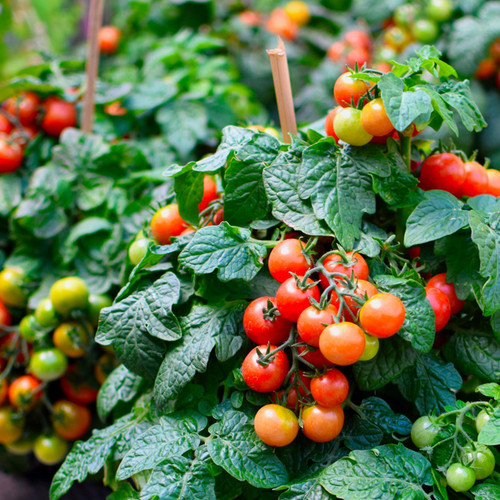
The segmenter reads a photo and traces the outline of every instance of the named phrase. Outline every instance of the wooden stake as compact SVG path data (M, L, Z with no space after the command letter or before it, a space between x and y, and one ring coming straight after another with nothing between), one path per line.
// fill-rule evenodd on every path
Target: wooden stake
M90 0L89 23L87 40L88 46L86 68L86 89L83 108L81 129L87 133L91 133L93 127L95 88L98 71L99 59L99 55L98 34L102 24L103 10L103 0Z
M277 102L283 138L284 141L289 144L291 143L291 134L297 135L297 127L288 64L285 47L280 37L278 45L275 49L267 50L270 59Z

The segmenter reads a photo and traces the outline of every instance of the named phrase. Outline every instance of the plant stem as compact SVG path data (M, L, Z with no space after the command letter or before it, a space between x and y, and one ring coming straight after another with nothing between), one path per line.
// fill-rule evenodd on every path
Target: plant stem
M400 143L401 154L405 160L408 170L408 172L411 172L411 143L412 139L411 135L408 136L401 132L398 132Z

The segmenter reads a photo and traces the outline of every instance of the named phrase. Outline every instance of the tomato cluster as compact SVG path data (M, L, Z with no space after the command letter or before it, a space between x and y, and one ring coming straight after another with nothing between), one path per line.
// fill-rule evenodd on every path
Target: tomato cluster
M342 405L349 396L349 380L338 367L345 367L374 358L378 351L379 340L396 334L405 322L405 307L399 298L389 293L380 293L369 280L369 269L366 260L357 252L327 252L314 262L310 246L295 238L281 240L271 251L268 261L269 272L280 284L275 297L264 296L256 299L248 305L243 318L244 329L249 339L258 345L247 354L242 365L242 376L249 388L257 392L270 393L273 403L260 408L255 418L255 431L264 442L272 446L285 446L294 440L299 430L299 418L303 434L315 442L327 442L337 437L343 427L344 415Z
M77 277L66 277L55 282L50 289L49 296L41 300L35 309L23 315L28 303L30 284L22 268L5 268L0 274L0 442L13 454L26 454L32 451L39 462L49 465L61 462L68 450L70 441L82 438L89 430L92 418L90 406L96 401L99 386L116 364L116 359L111 352L102 352L94 342L93 337L101 309L112 304L109 296L89 294L85 281Z

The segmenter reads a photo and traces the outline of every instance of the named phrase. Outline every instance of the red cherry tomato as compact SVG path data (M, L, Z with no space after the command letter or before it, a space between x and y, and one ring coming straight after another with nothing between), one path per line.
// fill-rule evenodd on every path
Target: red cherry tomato
M332 44L327 51L327 55L332 62L336 62L340 61L346 49L345 43L341 41L337 41L333 43Z
M493 169L488 169L487 171L488 179L488 183L487 190L485 194L489 194L496 197L500 197L500 171Z
M121 37L121 30L115 26L103 26L99 31L98 35L98 39L100 51L105 54L114 54L118 49Z
M277 404L269 404L260 408L254 418L254 424L255 432L263 442L270 446L279 447L287 446L295 439L298 433L299 429L298 419L292 411Z
M359 360L363 353L365 346L365 336L362 330L356 324L348 322L343 322L327 326L320 335L319 347L321 352L328 360L337 365L344 366L350 365Z
M350 73L348 72L341 75L336 81L334 88L334 96L337 103L343 107L357 106L361 97L370 89L370 85L365 81L352 78Z
M353 274L355 278L367 280L369 276L369 268L364 258L359 253L355 253L351 251L346 254L349 259L349 262L344 262L339 254L333 254L325 258L323 265L328 272L342 274L349 277ZM325 290L329 285L328 278L324 275L320 273L320 279L321 285Z
M337 144L339 140L339 139L337 135L335 134L334 125L333 125L335 117L340 110L344 109L340 106L337 106L328 113L326 118L325 121L325 133L329 136L334 138L336 142Z
M209 176L205 174L203 181L203 196L201 201L198 206L198 210L200 213L206 209L210 203L218 198L217 191L217 186L215 181Z
M348 44L352 46L364 49L371 52L372 44L371 36L367 32L360 30L350 30L344 34L344 41Z
M249 304L245 311L243 319L243 327L248 337L254 342L258 344L266 344L269 342L272 344L280 344L284 342L288 339L292 327L292 323L284 318L278 311L276 305L276 299L272 297L260 297Z
M400 329L404 322L406 314L405 308L403 303L399 298L392 294L388 293L378 293L370 298L362 307L359 314L359 321L364 330L371 335L380 338L386 338L396 334Z
M43 102L44 114L41 124L42 130L47 134L54 137L59 137L63 130L67 128L76 126L77 122L77 113L75 105L56 96L51 96Z
M303 310L298 319L297 324L297 330L302 340L312 346L317 347L319 346L319 337L326 326L335 323L335 318L338 313L338 308L334 305L331 304L324 309L318 309L314 306L310 306Z
M187 223L179 216L179 209L177 204L170 204L158 210L153 217L151 221L151 231L153 236L160 244L165 245L170 243L171 237L179 236L187 227Z
M104 107L104 112L109 115L112 116L123 116L127 113L127 109L123 107L119 101L116 101L109 104Z
M5 135L0 135L0 174L5 173L9 173L13 172L18 169L21 165L23 160L23 153L21 145L15 142L10 139Z
M377 287L370 282L366 280L358 279L356 288L354 292L356 296L360 297L366 301L378 293ZM349 310L344 310L343 313L347 319L353 319L353 314L356 315L357 311L361 308L361 304L352 297L345 294L344 299ZM339 281L338 287L341 292L346 287Z
M311 394L317 403L325 407L334 407L341 404L347 397L349 392L349 384L347 379L341 371L335 368L332 368L322 375L311 379Z
M420 182L422 189L427 190L439 189L444 190L456 196L459 196L466 177L466 173L463 161L458 156L451 153L441 153L429 156L423 163L421 167Z
M34 123L38 115L41 104L40 98L35 94L31 92L26 92L16 97L12 97L7 100L5 104L5 108L8 113L13 116L16 116L22 125L30 125Z
M8 134L12 131L13 127L13 126L10 122L4 115L0 114L0 133Z
M302 346L297 346L297 352L301 359L319 369L323 369L325 367L329 367L334 364L326 358L322 353L319 348L310 347ZM300 335L297 339L297 343L304 342Z
M494 75L496 70L496 66L495 62L493 58L487 58L480 61L476 70L475 77L481 80L485 80L490 78Z
M346 62L347 66L354 69L356 65L360 68L365 65L370 65L371 59L371 53L367 49L357 47L347 52L346 57Z
M242 372L243 378L249 387L256 392L271 392L277 390L284 381L289 370L289 362L287 356L282 350L277 352L265 367L259 363L260 359L258 351L263 355L267 352L268 345L260 345L252 350L245 358L242 365ZM270 344L269 348L271 351L276 349L276 346Z
M67 400L59 400L53 405L54 413L52 417L54 430L57 434L65 439L74 440L81 438L86 433L90 427L91 421L91 413L87 407Z
M84 380L83 376L77 372L76 365L71 365L68 369L66 373L60 381L61 388L66 397L70 400L77 403L86 404L92 403L97 399L98 389L98 385L96 381L91 378L91 381L95 383L95 387L91 385L88 381Z
M304 243L297 239L286 239L278 243L272 250L269 256L268 265L270 273L278 282L282 283L292 276L290 273L298 275L304 275L311 266L303 253L305 247Z
M24 375L14 380L9 387L8 393L10 404L17 409L22 409L25 411L32 409L39 401L42 395L41 382L31 375Z
M9 388L7 380L4 377L0 382L0 407L4 403L7 398Z
M454 284L446 282L446 273L441 273L432 277L429 281L427 285L428 288L437 288L443 292L447 296L450 303L451 311L451 315L456 314L465 306L465 301L458 299L456 293Z
M310 298L319 301L320 297L318 286L310 286L313 282L309 277L306 282L310 287L302 291L297 285L296 277L291 277L282 283L279 288L276 295L276 301L278 309L285 319L296 322L302 311L311 305ZM303 280L303 276L297 276L299 281Z
M306 408L302 411L303 432L306 437L315 442L327 442L336 438L341 432L344 422L344 413L341 406L337 406L333 408L327 408L320 405L314 405Z
M437 288L427 286L426 289L426 297L434 311L435 317L435 331L438 332L444 328L449 321L451 316L451 307L450 302L447 296L444 292Z
M297 38L299 31L299 25L292 21L283 9L275 8L271 13L265 28L270 32L279 36L287 40L293 41Z
M1 302L0 303L0 327L3 326L10 326L11 322L11 317L10 312L6 306Z
M466 196L471 197L487 193L488 183L488 177L486 169L476 161L464 163L465 173L465 180L460 192L460 196Z

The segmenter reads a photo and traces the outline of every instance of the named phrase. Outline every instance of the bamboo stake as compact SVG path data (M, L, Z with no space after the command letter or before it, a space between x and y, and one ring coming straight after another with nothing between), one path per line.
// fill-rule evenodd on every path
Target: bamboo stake
M267 50L270 59L276 96L283 139L286 143L291 144L291 134L297 135L297 129L295 113L290 78L288 64L285 47L280 37L278 45L275 49Z
M87 133L92 133L95 101L95 90L99 61L99 55L98 34L102 24L103 10L103 0L90 0L89 22L87 42L88 40L88 46L86 68L86 89L82 117L82 122L81 129Z

